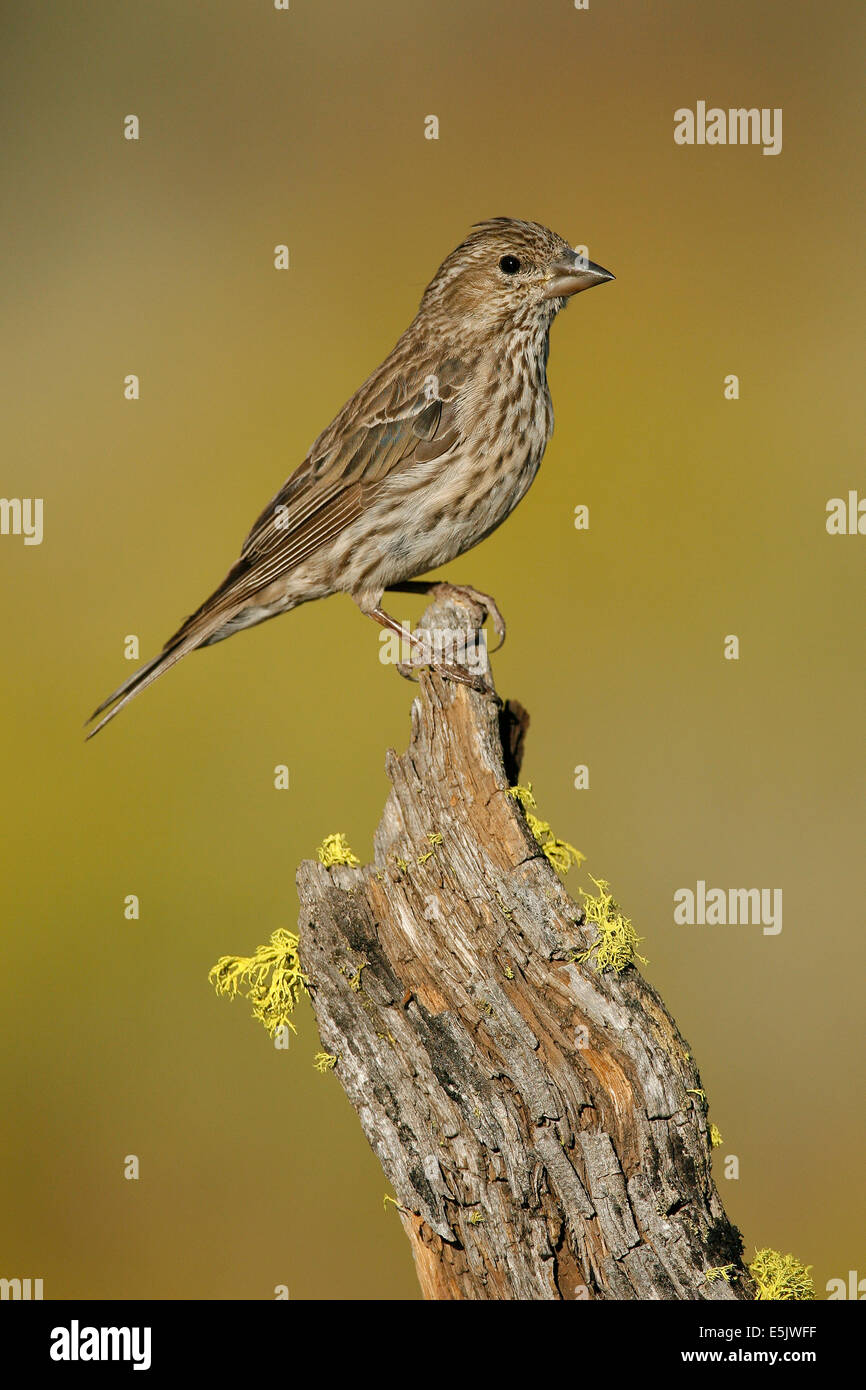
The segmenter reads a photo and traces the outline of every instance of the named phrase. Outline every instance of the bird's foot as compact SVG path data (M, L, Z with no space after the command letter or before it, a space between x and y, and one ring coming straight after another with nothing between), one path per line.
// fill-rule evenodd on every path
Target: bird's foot
M483 675L458 665L446 664L432 664L429 669L445 678L467 686L478 693L485 694L495 693L492 686Z
M428 629L419 629L414 632L404 628L380 606L362 609L382 627L400 637L402 642L408 642L415 659L408 662L394 662L399 672L406 679L415 679L413 672L420 668L426 668L446 678L468 686L481 693L495 694L495 688L483 673L470 670L459 662L438 660L436 646ZM417 586L402 585L394 587L403 591L435 593L444 598L463 596L476 603L491 616L498 633L504 638L505 626L494 600L473 589L442 582L436 584ZM453 644L445 648L447 656L454 652ZM473 650L474 642L468 642L469 650Z
M493 688L484 676L455 664L433 662L427 659L414 664L397 663L396 668L401 676L416 683L420 680L419 672L426 669L448 679L467 686L478 693L487 694L495 693Z
M413 666L399 661L396 665L396 669L403 678L412 682L418 683L420 679L418 672L422 669L418 666Z
M499 640L493 651L498 650L503 645L506 634L506 626L504 618L494 598L470 586L454 584L448 581L440 581L435 584L431 591L438 597L464 597L477 604L490 619Z

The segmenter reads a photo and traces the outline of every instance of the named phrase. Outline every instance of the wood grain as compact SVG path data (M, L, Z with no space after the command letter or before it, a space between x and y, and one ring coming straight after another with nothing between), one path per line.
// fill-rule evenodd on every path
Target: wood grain
M359 869L305 862L298 871L301 951L323 1046L338 1058L335 1070L398 1199L423 1293L428 1299L747 1299L754 1296L739 1233L726 1216L711 1173L709 1138L695 1062L661 998L633 966L616 975L573 961L596 937L552 868L507 789L517 776L529 716L496 696L487 664L488 691L478 691L434 673L423 673L412 705L410 745L404 754L387 753L386 767L392 786L375 839L375 863ZM430 604L421 625L433 630L477 628L483 616L473 604L451 598ZM734 1264L734 1282L706 1281L707 1268Z

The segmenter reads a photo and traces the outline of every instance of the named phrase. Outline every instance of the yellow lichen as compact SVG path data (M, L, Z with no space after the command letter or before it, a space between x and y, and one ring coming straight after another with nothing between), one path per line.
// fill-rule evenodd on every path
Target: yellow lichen
M469 1224L476 1225L484 1224L484 1215L479 1211L474 1211L468 1218Z
M705 1278L708 1283L711 1283L718 1279L723 1279L726 1283L730 1284L736 1268L735 1264L729 1264L724 1266L708 1268L705 1272Z
M557 873L564 876L572 866L579 866L586 857L571 844L559 839L553 834L550 824L540 819L534 812L537 807L530 783L527 787L519 785L509 788L507 794L519 803L524 811L530 831L546 857Z
M532 789L531 784L525 787L519 784L509 788L507 794L519 803L525 809L537 809L537 804Z
M773 1249L765 1248L757 1252L748 1268L757 1286L756 1301L808 1301L815 1299L815 1291L810 1272L812 1266L805 1266L791 1254L783 1255Z
M637 952L637 946L643 938L638 936L630 919L624 916L612 896L609 883L604 880L599 880L589 875L598 890L598 895L589 894L581 889L581 894L585 900L586 921L596 927L598 934L596 940L586 952L576 954L575 959L587 960L595 953L594 968L600 973L610 968L618 973L636 961L646 964L647 960Z
M218 995L234 998L240 992L253 1004L253 1016L263 1024L272 1038L285 1025L297 1032L289 1016L294 1009L301 991L307 989L308 981L301 967L298 951L299 937L285 929L277 929L271 936L269 944L258 947L254 956L248 958L223 956L211 970L208 977ZM248 987L242 987L245 980Z
M362 985L362 972L369 962L363 960L353 968L351 964L348 966L339 966L340 973L344 975L347 979L351 989L355 992L360 992Z
M716 1148L720 1146L723 1142L723 1137L717 1126L712 1122L709 1127L709 1136L711 1147Z
M320 862L326 867L331 867L335 865L345 865L351 867L360 867L360 861L348 845L344 834L336 833L327 836L317 851L317 856Z
M323 1074L333 1069L336 1065L338 1059L337 1055L320 1052L315 1055L313 1066L319 1073Z
M707 1109L707 1099L705 1091L701 1088L694 1088L687 1090L686 1094L694 1095L699 1099L704 1109Z

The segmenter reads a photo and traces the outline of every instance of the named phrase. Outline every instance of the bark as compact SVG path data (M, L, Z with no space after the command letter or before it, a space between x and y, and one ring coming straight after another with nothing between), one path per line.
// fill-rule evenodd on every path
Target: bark
M657 993L632 965L618 975L573 958L596 940L596 930L570 896L532 834L520 804L507 794L518 773L528 718L519 706L498 700L484 658L489 690L478 691L432 672L423 672L412 707L410 748L385 758L392 786L375 839L375 863L359 869L305 862L299 868L300 948L323 1046L338 1058L335 1070L397 1197L425 1299L748 1299L755 1291L743 1265L741 1234L727 1219L712 1177L708 1129L697 1070L684 1040ZM435 631L477 629L483 615L474 604L452 598L430 604L421 625ZM732 1282L706 1279L709 1267L736 1266Z

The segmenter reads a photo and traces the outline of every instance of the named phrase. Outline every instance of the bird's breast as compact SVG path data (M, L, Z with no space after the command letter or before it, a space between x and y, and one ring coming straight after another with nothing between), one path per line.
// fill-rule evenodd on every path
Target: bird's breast
M373 592L440 567L472 548L503 523L525 495L537 473L553 427L553 413L542 359L517 352L503 352L475 373L451 421L457 440L445 454L393 471L372 499L363 520L344 537L348 556L363 548L369 556L364 573L364 585Z

